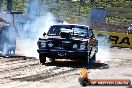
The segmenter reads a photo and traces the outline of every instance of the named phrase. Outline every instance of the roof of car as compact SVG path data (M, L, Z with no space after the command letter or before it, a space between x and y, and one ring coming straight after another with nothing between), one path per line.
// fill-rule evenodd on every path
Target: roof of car
M51 26L84 26L89 28L89 26L76 24L56 24Z

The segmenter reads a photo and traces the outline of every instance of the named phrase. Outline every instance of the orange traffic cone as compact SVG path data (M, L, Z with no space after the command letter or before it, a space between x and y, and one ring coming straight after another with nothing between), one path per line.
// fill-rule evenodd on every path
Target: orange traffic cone
M83 68L82 69L82 77L88 78L88 71Z
M83 68L81 69L82 73L80 78L79 76L79 81L82 86L86 86L91 84L91 82L89 78L88 77L88 71L85 69Z

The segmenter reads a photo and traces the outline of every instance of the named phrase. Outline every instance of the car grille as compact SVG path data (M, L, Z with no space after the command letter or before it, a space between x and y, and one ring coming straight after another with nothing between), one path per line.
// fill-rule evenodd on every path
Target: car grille
M68 50L72 49L72 44L70 43L64 43L63 46L63 48Z
M54 43L54 47L52 48L56 49L60 49L59 50L63 49L68 50L72 49L72 43L68 43L60 42L54 42L53 45Z

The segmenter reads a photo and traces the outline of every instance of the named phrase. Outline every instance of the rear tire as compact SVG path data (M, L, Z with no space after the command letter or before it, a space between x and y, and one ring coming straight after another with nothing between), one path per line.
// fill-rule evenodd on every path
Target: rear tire
M39 54L39 59L41 64L42 62L42 65L44 65L46 61L46 56L43 54Z

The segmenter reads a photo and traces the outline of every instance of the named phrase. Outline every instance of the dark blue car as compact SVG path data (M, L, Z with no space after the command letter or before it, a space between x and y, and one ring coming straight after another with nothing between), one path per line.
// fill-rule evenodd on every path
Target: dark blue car
M89 26L72 24L63 25L65 24L61 24L59 25L55 25L51 26L47 34L45 32L43 38L39 38L38 43L37 41L38 46L38 50L37 50L39 54L40 63L45 64L46 60L46 57L50 58L53 61L55 61L55 59L66 59L77 60L77 59L84 62L85 65L88 65L90 63L95 63L96 59L96 54L98 49L97 44L98 46L97 41L93 33L92 29Z

